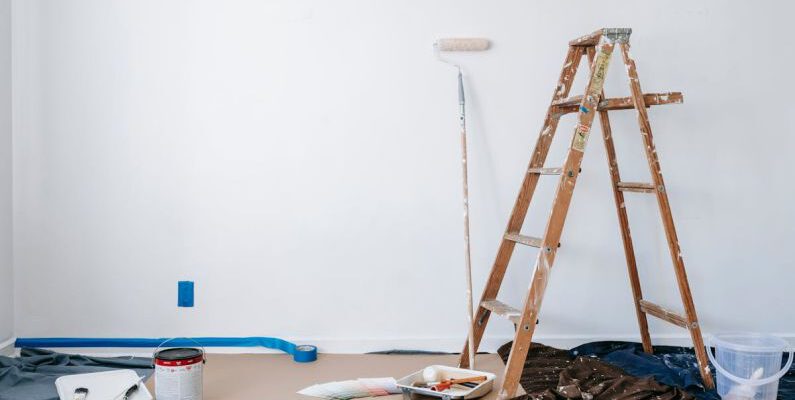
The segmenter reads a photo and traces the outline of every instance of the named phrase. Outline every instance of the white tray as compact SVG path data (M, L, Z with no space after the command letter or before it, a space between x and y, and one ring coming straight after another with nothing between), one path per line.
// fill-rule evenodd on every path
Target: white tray
M397 385L402 391L405 398L409 398L412 393L420 394L431 397L441 398L445 400L460 399L474 399L487 395L492 389L496 375L492 373L458 368L439 365L434 365L430 367L434 367L440 374L440 379L457 379L478 376L487 376L486 380L475 387L465 390L461 385L456 385L450 389L442 392L433 391L429 388L421 388L412 386L413 383L423 381L423 371L421 370L402 378L397 381Z
M96 399L111 400L120 398L128 388L140 380L136 372L132 370L114 370L105 372L80 374L62 376L56 379L55 383L59 396L61 400L73 400L75 388L86 387L89 391L87 399ZM145 385L141 383L137 392L131 396L130 400L151 400L152 397Z

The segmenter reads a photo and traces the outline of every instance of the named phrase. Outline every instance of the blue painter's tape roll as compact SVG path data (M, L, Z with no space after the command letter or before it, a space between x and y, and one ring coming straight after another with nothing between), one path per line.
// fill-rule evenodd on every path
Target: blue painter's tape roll
M279 338L265 337L197 337L195 338L178 338L169 340L168 338L18 338L15 343L15 347L70 348L116 347L121 348L156 348L168 340L168 347L192 347L198 344L204 347L263 347L282 351L293 356L294 361L303 363L315 361L317 357L317 347L310 345L297 345L293 343Z
M308 362L314 362L317 358L317 347L310 345L297 345L292 354L295 362L305 363Z

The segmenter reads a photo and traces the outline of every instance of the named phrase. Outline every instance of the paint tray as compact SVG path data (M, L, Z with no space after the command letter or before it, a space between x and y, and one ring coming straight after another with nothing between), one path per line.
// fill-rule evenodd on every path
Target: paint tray
M68 375L62 376L56 379L55 383L58 394L61 400L72 400L74 397L75 388L84 387L90 390L86 399L116 399L121 398L125 391L131 386L141 380L135 371L131 370L114 370L104 372ZM131 400L151 400L152 397L144 384L140 383L139 390L129 398Z
M424 388L414 387L412 383L423 381L423 370L418 371L411 374L398 380L397 385L401 390L405 399L413 399L412 394L417 394L434 398L440 398L444 400L461 399L473 399L485 396L492 390L496 375L492 373L458 368L439 365L434 365L430 367L434 367L440 374L442 379L457 379L478 376L486 376L487 380L472 388L468 388L460 385L455 385L449 389L442 392L433 391L429 388Z

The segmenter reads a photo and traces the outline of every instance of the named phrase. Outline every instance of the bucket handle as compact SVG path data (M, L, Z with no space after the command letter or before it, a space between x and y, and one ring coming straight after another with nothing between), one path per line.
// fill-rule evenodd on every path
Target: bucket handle
M201 343L194 339L189 337L172 337L161 342L155 349L153 353L152 360L152 366L155 362L155 356L163 346L165 344L171 341L178 339L186 339L191 341L197 344L201 348L202 356L202 363L206 363L206 351L204 347Z
M758 386L763 385L777 381L788 372L793 362L793 348L789 348L789 355L788 360L784 367L780 371L773 375L768 377L755 380L738 377L725 370L717 361L712 351L712 337L709 337L707 345L707 353L708 357L717 371L731 380L737 383L748 386ZM787 352L786 348L783 352Z

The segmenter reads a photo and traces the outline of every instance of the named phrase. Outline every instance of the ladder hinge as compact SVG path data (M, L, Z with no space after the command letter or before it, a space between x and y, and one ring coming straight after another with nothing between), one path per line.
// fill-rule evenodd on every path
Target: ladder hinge
M604 28L602 31L602 36L612 43L627 43L633 30L630 28Z

